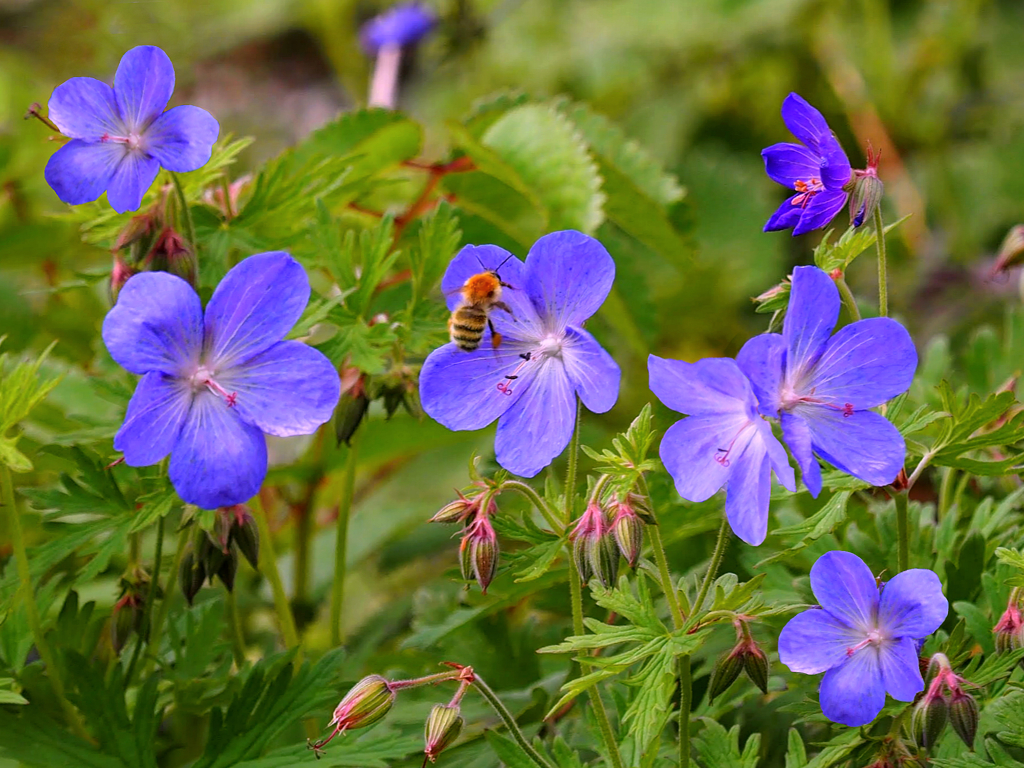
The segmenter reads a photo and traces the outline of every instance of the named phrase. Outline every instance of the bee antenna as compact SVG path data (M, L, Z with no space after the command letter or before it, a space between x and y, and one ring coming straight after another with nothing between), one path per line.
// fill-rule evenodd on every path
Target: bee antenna
M507 257L495 268L492 271L496 273L499 271L502 266L512 258L513 254L509 253Z

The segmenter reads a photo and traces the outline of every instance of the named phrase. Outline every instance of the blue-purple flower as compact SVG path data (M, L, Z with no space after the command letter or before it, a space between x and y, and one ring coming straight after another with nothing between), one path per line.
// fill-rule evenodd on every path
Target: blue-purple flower
M101 81L90 77L74 77L55 89L48 103L49 117L65 135L72 139L51 157L45 168L46 181L62 201L74 205L94 201L106 191L110 205L119 213L138 209L145 193L162 167L175 172L190 172L207 164L219 132L219 124L207 111L194 106L180 106L164 111L174 89L175 77L173 67L165 52L155 46L139 46L128 51L122 58L115 75L113 88Z
M375 54L382 48L389 45L400 47L416 43L431 31L436 23L436 15L421 3L411 2L396 5L367 22L361 29L360 37L362 45L368 53Z
M845 153L820 112L794 92L783 101L782 118L791 132L803 144L785 143L774 144L762 151L767 174L773 180L797 192L786 200L764 225L764 232L792 228L795 236L826 226L846 204L848 193L843 189L851 177L851 165Z
M204 312L198 294L183 279L164 272L144 272L129 278L103 323L102 336L111 356L128 371L142 375L113 444L131 466L151 465L170 454L169 477L182 500L209 509L242 503L256 494L267 472L266 434L284 437L312 433L331 416L340 394L339 375L324 355L300 342L282 340L302 314L311 291L303 266L283 252L269 252L249 257L230 270L215 290Z
M545 235L533 245L524 263L496 245L466 246L452 260L441 283L450 310L461 302L459 290L471 275L496 269L507 285L501 296L512 312L495 309L490 316L496 330L504 338L498 348L492 348L491 332L486 329L479 348L469 353L449 343L433 351L424 363L420 377L421 402L427 414L451 430L476 430L498 420L495 450L498 462L509 471L524 477L534 477L568 446L574 427L577 394L586 407L597 414L608 411L617 400L621 372L613 359L582 326L601 307L613 284L616 264L599 241L573 230Z
M691 502L703 502L724 486L726 490L726 515L732 529L744 542L757 546L766 538L772 470L784 488L795 491L795 477L784 448L775 437L768 422L758 413L756 398L749 382L734 360L726 358L707 358L694 363L664 359L651 355L648 361L651 391L669 408L690 416L669 427L661 441L660 456L680 495Z
M823 270L808 266L794 269L790 299L781 334L763 334L748 341L736 357L740 367L750 380L764 416L780 417L784 440L799 465L805 485L815 498L822 488L821 472L815 454L847 473L875 486L890 484L903 467L906 445L898 430L883 416L870 410L909 389L917 364L917 353L909 333L900 323L886 317L857 321L833 333L842 303L835 283Z
M800 613L786 624L779 638L779 659L794 672L810 674L825 673L818 693L824 715L834 722L854 727L869 724L884 707L886 692L899 701L910 702L924 687L918 659L919 642L937 630L947 616L948 602L936 573L925 569L907 569L880 587L866 564L854 554L834 550L820 557L810 571L811 587L821 606Z

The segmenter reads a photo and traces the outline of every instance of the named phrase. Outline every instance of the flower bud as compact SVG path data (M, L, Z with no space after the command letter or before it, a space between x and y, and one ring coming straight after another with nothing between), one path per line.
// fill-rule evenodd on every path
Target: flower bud
M735 681L744 667L744 658L734 650L719 659L713 670L708 692L710 702L727 690Z
M369 408L370 401L363 387L359 386L342 394L335 412L334 421L334 427L337 444L344 443L350 445L352 437L355 433Z
M767 657L755 642L750 641L743 656L743 667L749 679L760 689L762 693L767 694L768 690L769 664Z
M232 532L232 538L238 549L254 569L258 569L259 553L259 538L258 527L254 518L244 506L241 521L237 522Z
M113 263L109 288L109 292L112 303L116 303L120 291L129 278L136 274L137 270L127 264L120 255L115 255Z
M453 742L460 734L464 721L460 714L460 708L455 706L436 704L432 709L425 726L425 753L430 762L435 762L438 755Z
M630 567L635 569L640 555L643 543L643 524L633 507L626 502L618 503L615 519L612 524L612 531L614 539L620 553L628 562Z
M454 523L462 523L476 511L477 505L477 499L470 499L459 492L459 498L449 503L443 507L428 520L428 522L449 524Z
M972 696L958 689L951 696L948 713L951 726L958 736L972 750L978 726L979 714L977 703Z
M201 588L206 577L206 572L202 561L196 557L192 544L188 543L179 568L179 583L182 591L188 603L192 605L194 597Z
M487 515L481 512L466 528L460 547L460 560L462 575L465 580L475 579L485 594L496 572L499 554L498 539Z
M604 529L600 536L593 537L589 540L588 553L589 563L592 573L606 589L614 586L617 579L620 554L610 530Z
M1014 599L1009 605L993 629L995 637L995 646L997 651L1001 653L1012 651L1024 646L1024 618Z
M328 727L335 728L328 737L308 745L319 755L320 750L336 736L346 731L370 726L384 718L393 706L396 695L389 682L379 675L371 675L362 679L348 692L335 709Z
M869 146L867 153L867 168L853 171L849 181L843 188L850 194L849 210L851 226L858 227L867 219L871 218L878 207L884 194L884 185L878 177L877 171L880 153L873 153ZM878 233L879 237L883 237L883 233Z
M131 633L141 631L143 625L145 598L144 589L146 585L142 583L129 586L114 606L111 617L110 629L111 633L111 642L116 651L120 652Z
M238 555L235 548L231 548L227 555L222 558L220 566L217 571L217 575L230 593L233 590L234 582L238 566Z
M592 553L595 543L599 541L604 524L603 512L596 504L590 503L570 534L573 545L572 553L575 565L582 582L586 584L594 573Z
M189 244L174 230L168 226L163 229L154 244L148 258L150 269L165 271L181 278L194 287L197 287L198 271L198 263L193 247Z
M993 275L1004 272L1024 262L1024 225L1016 225L1008 231L1001 244L992 271Z
M930 688L925 695L915 706L913 711L911 725L915 740L920 747L929 749L935 745L945 726L948 718L948 706L943 696Z

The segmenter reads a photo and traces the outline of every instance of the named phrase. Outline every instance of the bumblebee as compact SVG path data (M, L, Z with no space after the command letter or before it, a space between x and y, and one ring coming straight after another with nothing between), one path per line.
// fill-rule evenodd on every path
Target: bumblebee
M490 313L497 308L512 315L512 309L501 300L502 290L511 286L501 280L498 271L503 264L496 268L472 275L468 278L459 290L461 301L449 317L448 326L451 341L460 349L470 353L479 347L486 325L491 329L493 348L497 349L501 345L502 336L496 331L490 318Z

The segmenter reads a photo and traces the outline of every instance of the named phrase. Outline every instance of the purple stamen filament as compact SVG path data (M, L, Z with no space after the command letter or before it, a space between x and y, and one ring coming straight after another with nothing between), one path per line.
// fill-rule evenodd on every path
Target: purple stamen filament
M748 429L753 426L753 422L747 421L736 433L726 448L720 448L715 451L714 457L714 461L724 467L729 467L731 463L728 457L739 437Z
M209 378L202 382L208 389L224 398L229 408L237 406L237 392L228 392L221 386L211 378Z

